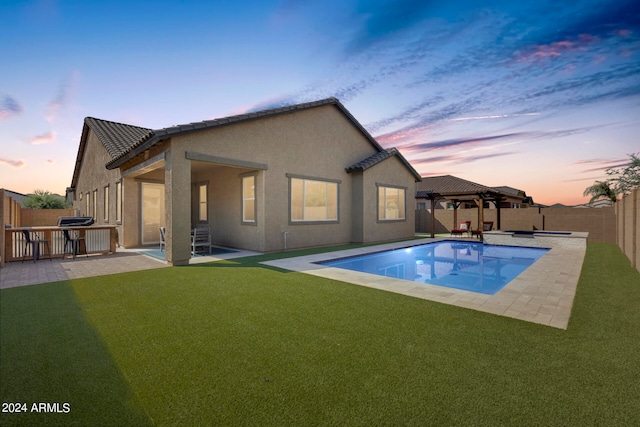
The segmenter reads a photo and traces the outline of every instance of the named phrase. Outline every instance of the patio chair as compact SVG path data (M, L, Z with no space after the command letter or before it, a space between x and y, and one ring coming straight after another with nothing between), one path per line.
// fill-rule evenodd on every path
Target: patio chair
M159 227L160 237L160 249L161 253L166 247L165 238L165 231L166 231L165 227Z
M207 253L211 254L211 228L207 226L199 226L192 230L191 239L191 250L192 256L196 255L198 248L206 247Z
M24 262L24 260L27 256L27 250L30 245L31 247L31 252L34 262L40 258L40 246L42 245L46 246L47 250L47 255L50 261L51 257L49 242L46 240L41 240L36 233L34 241L31 238L30 232L27 230L22 230L25 238L25 245L23 253L22 262Z
M451 232L451 236L455 236L456 235L461 236L465 233L469 234L470 233L471 225L471 221L461 221L458 229L452 229Z
M86 246L86 242L84 237L80 237L78 231L73 231L73 235L71 235L70 231L66 229L62 229L65 240L64 248L63 253L64 251L63 258L67 253L71 253L73 259L75 259L80 250L80 246L82 245L84 249L84 253L88 258L88 254ZM70 248L70 252L66 252L68 248Z
M491 231L493 227L493 221L485 221L484 223L483 221L483 226L482 230L471 230L471 232L472 236L476 236L480 239L482 238L482 234L487 231Z

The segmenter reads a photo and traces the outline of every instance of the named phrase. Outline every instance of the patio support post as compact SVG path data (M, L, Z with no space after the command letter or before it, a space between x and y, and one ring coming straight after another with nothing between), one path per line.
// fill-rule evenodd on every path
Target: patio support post
M452 203L454 209L453 218L453 223L452 230L458 228L457 211L458 207L460 206L461 202L453 198Z
M435 238L435 208L436 204L439 200L438 198L432 197L431 200L431 238Z
M483 213L484 205L484 200L481 195L478 196L481 198L473 200L475 201L475 202L478 207L478 222L477 229L479 230L483 230L484 216L484 211Z
M188 264L191 256L190 245L191 217L191 162L186 158L185 153L173 148L166 153L165 164L165 192L166 258L167 262L172 265L184 265Z

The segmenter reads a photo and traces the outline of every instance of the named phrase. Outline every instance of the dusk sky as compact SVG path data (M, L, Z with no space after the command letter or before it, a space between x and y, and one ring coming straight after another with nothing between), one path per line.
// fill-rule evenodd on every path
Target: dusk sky
M322 0L242 1L1 1L0 6L0 187L23 193L41 189L63 194L71 182L84 117L90 116L154 129L336 96L383 147L397 147L423 177L448 174L489 186L506 185L524 190L537 203L583 204L583 189L605 177L605 168L625 165L631 153L640 152L640 2L580 0L492 1L326 1Z

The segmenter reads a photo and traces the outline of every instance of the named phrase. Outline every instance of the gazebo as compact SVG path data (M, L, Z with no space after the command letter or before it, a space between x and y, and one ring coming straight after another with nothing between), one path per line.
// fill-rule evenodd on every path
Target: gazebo
M453 228L458 227L457 210L462 203L466 203L473 202L478 208L478 224L482 224L484 220L484 202L493 202L497 210L497 228L501 229L501 213L500 215L501 202L513 196L495 188L489 187L449 175L430 177L423 178L422 182L418 183L418 189L416 195L416 199L425 199L430 200L432 209L431 222L431 234L434 238L435 222L435 217L433 210L436 204L442 200L447 200L451 202L454 210L453 221Z

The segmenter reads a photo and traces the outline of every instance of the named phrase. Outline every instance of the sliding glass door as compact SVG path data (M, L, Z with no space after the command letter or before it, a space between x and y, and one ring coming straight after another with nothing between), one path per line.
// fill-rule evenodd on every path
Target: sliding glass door
M142 183L142 237L141 235L142 244L148 244L159 243L159 227L165 227L165 207L164 184L148 183Z

